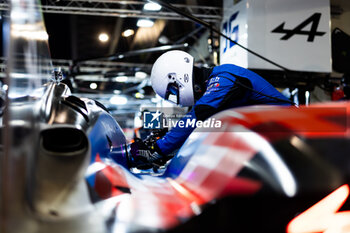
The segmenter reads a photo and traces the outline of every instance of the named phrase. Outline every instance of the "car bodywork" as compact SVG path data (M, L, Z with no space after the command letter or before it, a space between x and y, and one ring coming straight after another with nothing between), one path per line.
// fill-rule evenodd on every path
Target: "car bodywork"
M63 229L72 232L79 232L87 228L93 232L114 232L121 228L128 232L141 231L168 230L176 232L186 230L196 231L209 229L219 231L235 230L248 232L263 229L270 232L286 232L288 224L297 214L305 210L339 187L348 183L348 174L350 162L348 158L349 144L349 130L347 124L349 117L349 102L342 102L316 105L309 107L252 107L228 110L215 115L215 119L222 121L222 128L206 132L195 130L166 168L160 173L135 174L129 170L125 150L125 137L117 122L98 102L73 96L66 85L53 82L48 85L43 97L34 109L37 116L37 144L32 144L33 157L28 158L26 183L22 188L24 201L21 208L30 209L25 218L44 232L54 224L69 222ZM29 129L25 126L11 126L14 133L19 136ZM20 109L13 109L19 116L33 107L21 105ZM93 218L93 229L84 219ZM44 228L37 221L47 221Z
M306 210L324 197L343 185L348 183L350 162L348 157L349 145L349 131L347 123L349 119L349 102L339 102L298 108L282 107L252 107L228 110L215 115L215 119L223 121L222 129L209 132L194 131L161 176L153 177L146 175L133 175L120 166L108 166L98 172L95 185L98 194L103 198L128 194L134 208L129 221L141 225L145 224L151 226L152 221L145 223L141 222L150 218L150 213L154 213L155 228L167 229L174 227L173 231L204 231L209 229L213 231L223 231L254 232L262 229L267 232L286 232L288 224L297 214ZM184 224L183 219L193 218ZM323 230L331 229L333 226L326 226ZM108 183L110 189L103 189ZM308 224L307 218L303 223ZM103 163L104 159L98 161Z

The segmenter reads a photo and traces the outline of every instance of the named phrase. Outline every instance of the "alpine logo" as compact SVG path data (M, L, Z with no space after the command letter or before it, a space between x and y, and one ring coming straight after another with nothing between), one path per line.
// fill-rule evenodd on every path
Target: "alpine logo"
M284 22L270 32L275 33L282 33L285 35L279 39L283 40L287 40L291 38L292 36L297 35L306 35L308 36L307 41L309 42L313 42L316 36L323 36L326 32L317 31L321 16L321 13L315 13L312 15L293 29L286 29L284 28L285 24L285 22ZM303 30L308 24L311 24L311 29L309 30Z

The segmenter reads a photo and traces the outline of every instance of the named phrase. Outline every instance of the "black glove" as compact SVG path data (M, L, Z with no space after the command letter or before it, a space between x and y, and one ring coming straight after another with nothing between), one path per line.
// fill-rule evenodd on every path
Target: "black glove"
M167 127L162 129L158 129L152 130L152 132L148 136L143 142L149 147L154 148L158 147L156 145L156 141L165 135L168 131ZM159 151L158 152L159 154Z
M145 144L141 139L137 138L136 138L134 142L130 144L129 145L128 153L129 161L129 167L135 167L139 169L149 169L151 168L163 166L166 162L167 161L166 156L164 156L156 152L157 151L152 147Z

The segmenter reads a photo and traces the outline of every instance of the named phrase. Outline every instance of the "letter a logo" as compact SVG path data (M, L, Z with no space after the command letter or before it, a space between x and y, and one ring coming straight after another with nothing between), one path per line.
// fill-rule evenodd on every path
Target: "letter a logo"
M301 23L293 29L286 29L284 28L285 22L284 22L270 32L275 33L284 33L285 35L279 39L283 40L287 40L291 38L292 36L297 35L307 35L308 37L307 41L309 42L313 42L316 36L322 36L327 32L323 32L317 31L317 30L321 16L321 13L314 13L314 14ZM305 30L301 30L304 28L308 25L310 24L311 22L311 28L309 31Z

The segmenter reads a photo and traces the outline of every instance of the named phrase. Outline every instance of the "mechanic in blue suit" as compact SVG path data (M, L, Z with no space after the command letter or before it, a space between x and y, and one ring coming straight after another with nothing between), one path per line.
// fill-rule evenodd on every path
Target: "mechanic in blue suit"
M186 123L187 118L203 121L218 112L235 107L263 104L266 105L283 105L290 106L292 103L265 80L254 72L232 64L224 64L210 69L206 68L199 68L194 65L194 58L189 54L183 51L173 50L165 53L159 57L153 66L151 74L151 80L154 91L163 98L167 100L182 106L193 106L192 109L182 120ZM163 137L151 146L147 145L140 140L136 140L130 147L129 159L131 167L136 167L143 169L163 165L168 159L167 155L181 147L184 142L194 129L194 127L181 127L177 125Z

